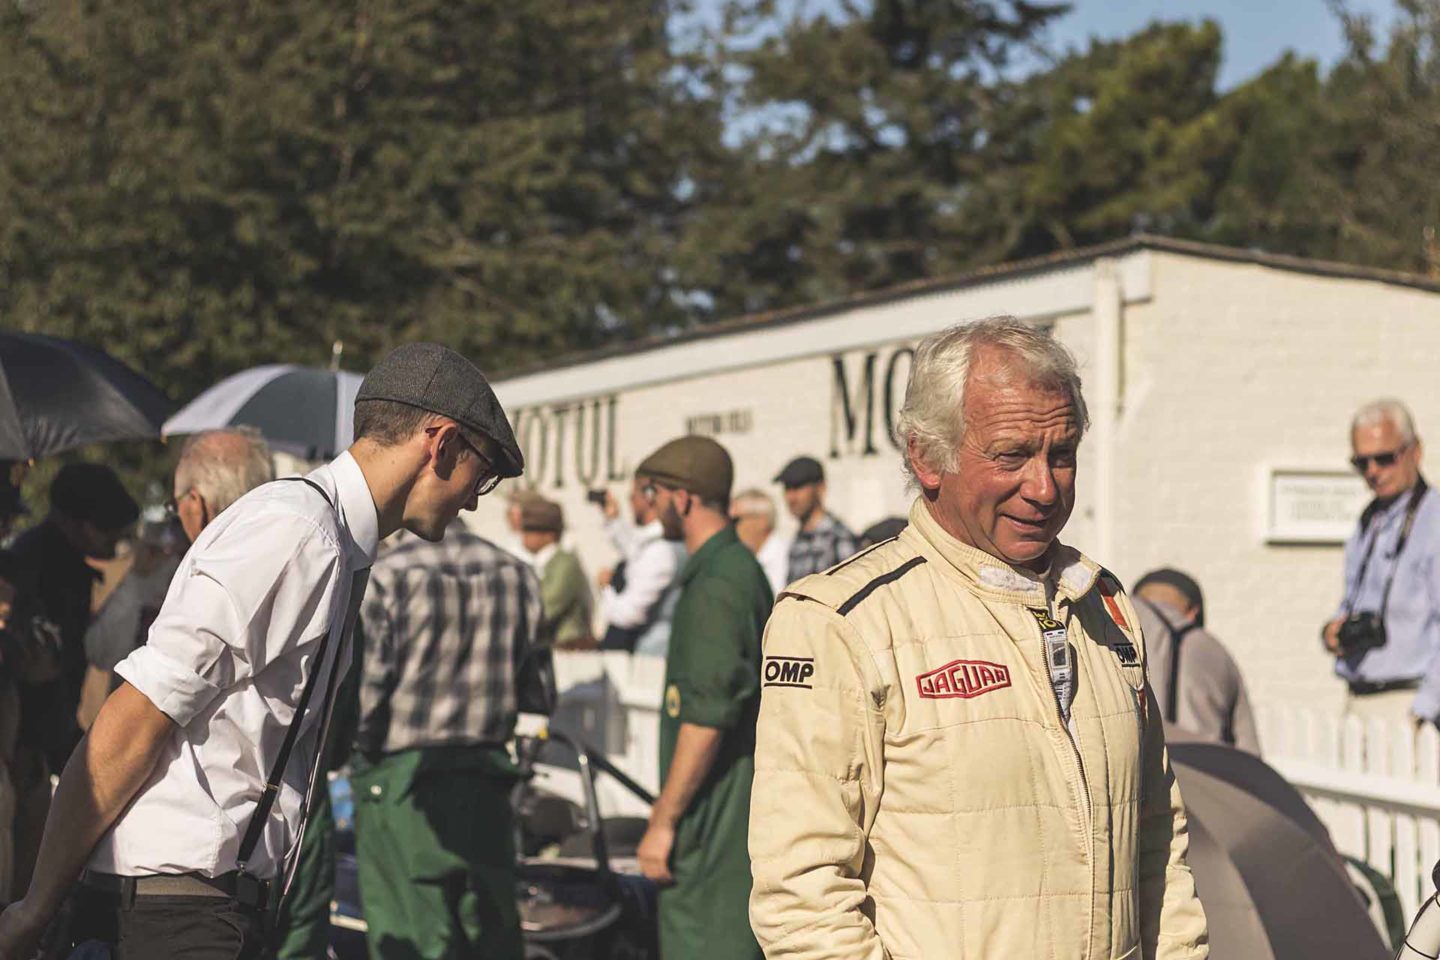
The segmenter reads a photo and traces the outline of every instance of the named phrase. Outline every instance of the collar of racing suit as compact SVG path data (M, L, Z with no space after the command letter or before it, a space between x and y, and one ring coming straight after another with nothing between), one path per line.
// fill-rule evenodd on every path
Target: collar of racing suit
M909 528L901 535L910 537L923 552L938 560L980 592L988 593L1035 608L1046 608L1051 597L1076 602L1093 588L1101 571L1100 566L1057 540L1048 549L1049 564L1045 574L1037 574L1022 567L1017 567L960 541L944 529L933 516L923 496L917 497L911 507Z

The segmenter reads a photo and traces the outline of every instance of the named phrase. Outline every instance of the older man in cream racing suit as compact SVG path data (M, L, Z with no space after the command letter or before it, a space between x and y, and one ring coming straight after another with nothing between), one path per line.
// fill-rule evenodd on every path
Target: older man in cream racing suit
M1073 507L1075 458L1086 415L1073 360L1060 345L1014 320L1001 318L947 330L918 346L899 429L920 494L904 533L784 592L766 630L751 819L752 925L768 958L1142 960L1200 960L1208 956L1206 924L1186 859L1186 820L1164 746L1161 718L1146 684L1144 650L1133 611L1113 575L1055 539Z

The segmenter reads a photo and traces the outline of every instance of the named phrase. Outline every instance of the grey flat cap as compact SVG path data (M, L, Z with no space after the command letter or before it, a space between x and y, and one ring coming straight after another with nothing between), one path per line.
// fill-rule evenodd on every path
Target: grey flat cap
M475 365L459 354L440 344L421 342L402 345L381 360L363 380L356 397L357 404L369 400L385 400L411 405L454 420L462 427L486 435L498 445L501 456L497 467L503 477L518 477L523 473L524 460L507 417L483 374Z

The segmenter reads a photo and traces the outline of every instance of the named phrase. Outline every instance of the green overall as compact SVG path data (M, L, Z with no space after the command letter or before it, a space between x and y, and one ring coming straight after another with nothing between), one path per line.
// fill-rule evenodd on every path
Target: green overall
M516 781L516 768L504 750L479 746L409 748L369 761L357 753L353 760L356 854L370 956L376 960L519 960L524 955L515 894L517 875L510 793Z
M748 819L759 695L761 636L772 605L772 593L760 565L729 527L703 544L681 571L682 588L673 617L660 726L660 766L662 783L668 772L682 722L723 730L720 751L713 767L677 827L670 865L676 882L660 892L659 925L662 960L757 960L761 955L747 919L751 877L748 849Z

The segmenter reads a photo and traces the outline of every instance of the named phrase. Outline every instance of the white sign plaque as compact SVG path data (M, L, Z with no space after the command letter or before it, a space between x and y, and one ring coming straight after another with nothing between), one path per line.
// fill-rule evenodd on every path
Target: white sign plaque
M1372 497L1362 478L1352 472L1336 470L1273 469L1269 472L1269 505L1266 540L1273 543L1343 543L1353 531L1359 515Z

